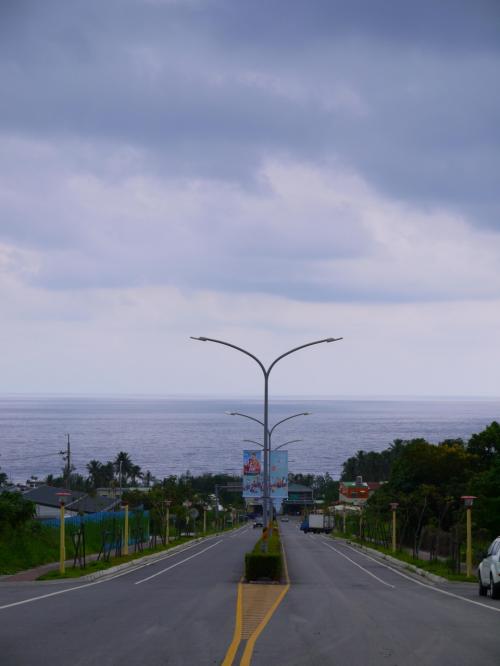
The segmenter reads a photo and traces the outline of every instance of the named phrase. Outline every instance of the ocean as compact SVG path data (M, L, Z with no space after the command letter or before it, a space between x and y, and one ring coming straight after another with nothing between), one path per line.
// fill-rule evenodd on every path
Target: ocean
M261 441L262 427L249 419L226 415L227 411L238 411L258 419L263 417L262 400L237 398L197 399L162 397L123 397L27 396L0 396L0 467L13 482L24 482L33 475L41 479L50 473L60 474L63 462L60 452L66 448L66 433L70 435L72 460L77 472L86 475L86 465L92 458L103 462L114 459L119 451L128 451L133 462L160 479L171 474L215 472L240 473L243 449L255 446L243 442L244 438ZM361 449L379 451L389 446L393 440L423 437L434 443L450 438L468 438L495 420L500 420L500 399L303 399L291 398L272 400L270 406L270 426L291 415L302 412L311 414L291 419L276 428L272 440L273 447L294 439L303 440L289 446L289 470L296 473L328 474L338 479L344 461Z

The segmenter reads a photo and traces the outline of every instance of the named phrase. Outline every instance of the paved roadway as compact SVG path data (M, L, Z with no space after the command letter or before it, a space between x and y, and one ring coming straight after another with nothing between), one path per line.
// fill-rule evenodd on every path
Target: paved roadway
M342 542L322 535L306 535L299 531L297 522L281 523L283 539L287 554L291 586L287 595L256 644L251 666L268 666L272 664L311 666L356 664L372 666L500 666L500 601L479 597L475 584L446 584L438 586L398 569L399 573Z
M242 574L243 555L254 543L258 533L247 526L239 531L188 545L158 562L90 585L75 580L58 583L0 583L0 663L4 666L22 666L43 663L59 666L153 665L198 666L221 664L234 634L237 582ZM496 666L500 665L500 602L478 596L475 585L463 584L436 585L388 567L339 541L319 535L303 535L294 521L282 524L283 539L287 551L291 588L255 644L252 666L283 664L287 666L312 666L358 664L365 666Z
M89 585L80 580L39 583L0 583L0 665L5 666L30 666L41 663L53 666L160 665L191 666L221 664L233 636L237 589L237 582L241 579L244 553L252 548L259 534L250 527L203 540L196 544L187 544L179 551L154 564ZM12 604L44 595L53 595L16 605Z

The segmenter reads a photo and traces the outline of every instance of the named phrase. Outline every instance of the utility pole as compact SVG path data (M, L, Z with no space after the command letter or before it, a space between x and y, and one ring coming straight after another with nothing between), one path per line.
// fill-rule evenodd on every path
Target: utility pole
M66 485L67 489L70 489L70 485L71 481L70 482L71 468L71 457L70 436L68 432L67 437L67 447L66 452L62 451L58 452L63 456L63 458L66 462L66 474L65 472L66 480Z

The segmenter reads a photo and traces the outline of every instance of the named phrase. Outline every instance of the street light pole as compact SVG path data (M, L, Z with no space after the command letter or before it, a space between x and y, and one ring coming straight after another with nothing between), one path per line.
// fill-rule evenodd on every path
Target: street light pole
M303 412L291 415L280 420L269 430L267 422L263 422L256 418L240 412L226 412L231 416L240 416L254 421L263 426L268 435L267 440L267 458L266 455L266 444L259 444L264 450L264 486L263 519L263 524L264 540L271 535L271 530L269 530L269 524L272 523L272 517L270 521L268 515L272 511L270 473L271 465L270 457L271 455L271 438L273 433L277 426L289 420L297 417L310 415L310 412ZM269 502L270 507L265 505ZM266 484L267 486L267 494L266 491Z
M464 504L466 509L466 534L467 538L466 551L466 573L467 577L472 577L472 522L471 513L474 499L477 497L473 496L462 496L461 499L464 500Z
M170 513L169 515L170 506L172 502L172 500L168 499L164 500L164 501L166 509L166 520L165 541L165 545L168 546L169 542L169 533Z
M396 533L397 535L396 526L396 512L399 505L397 502L393 502L389 504L392 512L392 552L396 552Z
M65 561L66 557L65 540L65 505L67 498L71 496L71 493L66 491L61 491L55 494L59 497L60 509L60 549L59 547L60 554L59 571L60 575L65 575Z
M308 347L323 343L329 343L341 340L343 338L335 338L331 337L307 343L294 348L280 355L271 363L267 369L264 365L255 355L240 347L228 342L203 336L191 336L192 339L204 342L211 342L223 345L236 350L250 357L258 364L262 371L264 376L264 413L263 432L264 445L263 449L264 455L264 495L263 516L264 528L267 534L269 526L268 510L269 494L269 437L268 422L269 400L269 377L272 370L279 361L295 352Z
M129 507L128 503L123 503L124 515L124 529L123 552L124 555L128 555L129 553Z

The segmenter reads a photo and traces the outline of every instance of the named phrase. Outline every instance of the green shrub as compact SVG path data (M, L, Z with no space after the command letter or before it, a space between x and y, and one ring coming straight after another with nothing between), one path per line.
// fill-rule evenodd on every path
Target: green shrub
M282 552L278 529L274 527L272 535L268 541L268 553L262 552L262 537L258 541L251 552L245 554L245 576L247 580L251 580L268 579L278 581L281 579L283 568Z

